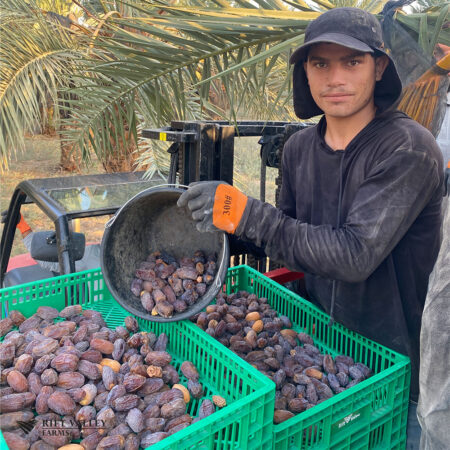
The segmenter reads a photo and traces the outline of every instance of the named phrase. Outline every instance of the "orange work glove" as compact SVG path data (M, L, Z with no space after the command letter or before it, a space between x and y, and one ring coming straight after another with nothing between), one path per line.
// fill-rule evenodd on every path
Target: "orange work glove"
M206 181L191 183L188 188L180 197L177 203L179 207L186 207L190 210L193 220L197 222L196 228L200 231L216 231L221 230L233 234L238 226L240 222L248 200L247 196L232 186L226 183L218 181Z
M17 225L17 228L21 233L23 235L28 232L31 232L32 230L31 228L25 220L22 214L20 214L20 220Z

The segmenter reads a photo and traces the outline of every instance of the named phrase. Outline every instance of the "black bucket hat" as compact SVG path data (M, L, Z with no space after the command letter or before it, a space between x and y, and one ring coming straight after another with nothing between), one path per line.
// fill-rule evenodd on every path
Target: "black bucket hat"
M308 51L313 44L322 43L333 43L364 52L379 54L385 54L389 59L389 63L384 72L381 80L376 82L374 95L377 108L379 112L385 111L396 103L402 91L402 85L393 61L384 49L381 25L375 16L358 8L344 7L329 10L310 23L306 30L304 44L295 50L290 59L290 63L294 64L293 79L293 96L295 113L301 119L307 119L324 113L314 101L311 94L303 64L307 57Z

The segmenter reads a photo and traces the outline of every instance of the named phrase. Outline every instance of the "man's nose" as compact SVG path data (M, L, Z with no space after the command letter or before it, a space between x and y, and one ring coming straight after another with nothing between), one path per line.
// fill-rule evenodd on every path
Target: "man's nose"
M338 64L331 64L329 68L328 73L327 81L330 86L339 86L345 84L345 74L343 68Z

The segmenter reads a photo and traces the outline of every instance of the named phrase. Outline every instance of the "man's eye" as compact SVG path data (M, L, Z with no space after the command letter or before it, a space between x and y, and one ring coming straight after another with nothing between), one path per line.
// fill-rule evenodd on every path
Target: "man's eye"
M316 64L315 62L315 67L318 68L322 68L326 67L326 63L322 62L317 62Z
M360 62L360 61L356 59L353 59L349 61L349 65L354 66L358 65Z

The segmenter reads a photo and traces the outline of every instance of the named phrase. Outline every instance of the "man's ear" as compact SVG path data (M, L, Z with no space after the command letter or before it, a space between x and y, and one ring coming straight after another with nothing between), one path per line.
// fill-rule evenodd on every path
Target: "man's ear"
M381 55L375 58L375 69L376 81L380 81L382 78L384 72L389 63L389 58L385 55Z

